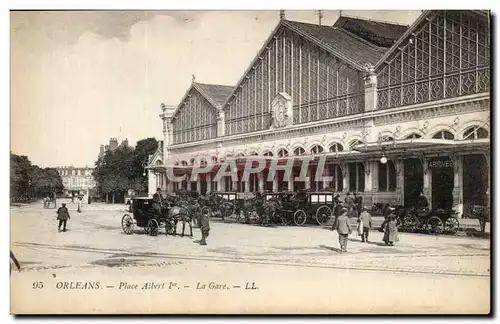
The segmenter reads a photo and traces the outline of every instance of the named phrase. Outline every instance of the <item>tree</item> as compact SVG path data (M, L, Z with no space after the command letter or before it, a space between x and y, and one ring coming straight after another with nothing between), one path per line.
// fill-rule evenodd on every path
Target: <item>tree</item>
M147 192L148 184L147 172L145 173L144 165L148 162L149 156L155 153L158 147L158 141L154 138L147 138L137 142L134 153L134 172L138 181L136 184L135 190Z
M45 168L43 169L36 165L32 165L27 156L21 156L11 153L10 161L11 163L10 176L11 198L24 199L40 196L39 195L55 191L59 193L62 191L63 187L62 179L56 169L52 168Z
M136 175L134 171L134 149L126 146L121 146L113 151L107 151L103 157L96 162L96 167L93 173L94 177L101 192L106 194L107 196L112 195L112 201L115 202L115 195L118 193L122 193L134 187Z
M123 194L130 189L137 191L147 191L147 175L143 176L144 170L144 164L148 162L149 156L157 150L158 144L155 138L147 138L137 142L135 149L127 146L120 146L113 151L108 151L100 158L95 163L95 167L93 174L95 181L100 192L106 194L108 202L111 193L113 202L117 193Z

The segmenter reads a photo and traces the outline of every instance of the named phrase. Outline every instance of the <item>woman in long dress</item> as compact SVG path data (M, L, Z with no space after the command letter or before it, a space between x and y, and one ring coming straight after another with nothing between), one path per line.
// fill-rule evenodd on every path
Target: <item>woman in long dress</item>
M82 212L82 198L80 197L77 202L77 212L80 213Z
M393 246L393 243L398 240L398 236L397 225L396 215L392 212L388 217L384 229L384 233L383 240L386 245Z

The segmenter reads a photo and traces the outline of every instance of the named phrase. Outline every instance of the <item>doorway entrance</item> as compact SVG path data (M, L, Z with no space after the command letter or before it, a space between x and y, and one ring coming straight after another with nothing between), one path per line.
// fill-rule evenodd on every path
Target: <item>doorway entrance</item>
M454 176L454 162L448 157L444 158L436 158L429 161L429 167L432 173L432 210L440 209L449 210L453 208L453 198Z
M488 183L488 170L485 156L481 154L476 154L472 155L464 156L463 179L463 193L464 213L470 210L471 206L475 205L486 206L488 205L487 197Z
M404 160L404 206L410 207L411 206L416 206L418 198L422 192L423 188L423 178L424 176L423 167L420 159L416 158L410 158Z

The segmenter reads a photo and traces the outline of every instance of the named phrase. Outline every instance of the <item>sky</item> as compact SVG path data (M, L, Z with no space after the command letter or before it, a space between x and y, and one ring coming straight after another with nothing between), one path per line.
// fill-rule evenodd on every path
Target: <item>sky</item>
M230 85L235 85L279 21L279 11L56 11L52 12L28 11L11 11L11 151L16 154L27 155L33 163L43 167L71 165L77 166L94 165L101 144L107 144L110 137L127 138L133 146L137 140L149 137L162 138L161 112L160 103L177 106L190 85L193 73L197 82ZM356 11L344 10L342 14L410 25L420 15L421 11ZM319 22L315 10L303 11L286 10L286 19L314 23ZM332 25L339 16L339 11L325 10L322 23Z

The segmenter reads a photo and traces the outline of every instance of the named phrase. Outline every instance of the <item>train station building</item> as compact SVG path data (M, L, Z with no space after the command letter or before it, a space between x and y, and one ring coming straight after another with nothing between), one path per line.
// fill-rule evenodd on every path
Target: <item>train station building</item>
M422 192L427 197L431 208L456 209L461 213L472 205L488 205L490 182L490 26L489 11L452 11L430 10L422 13L411 26L407 26L349 17L340 17L333 26L309 24L281 19L236 85L216 85L193 82L177 106L161 105L164 138L156 153L150 157L148 168L150 195L159 187L167 193L182 189L204 193L212 191L234 191L249 195L257 191L274 191L304 189L319 191L328 189L344 194L348 192L360 192L365 204L388 203L411 206ZM315 181L315 164L309 166L309 181L295 181L295 174L286 179L280 170L270 182L267 168L247 180L225 177L216 181L213 173L204 174L195 181L171 182L166 175L169 167L187 173L200 156L208 156L216 165L232 158L243 159L249 156L260 156L269 160L286 160L299 156L326 157L325 174L332 178L327 181Z

